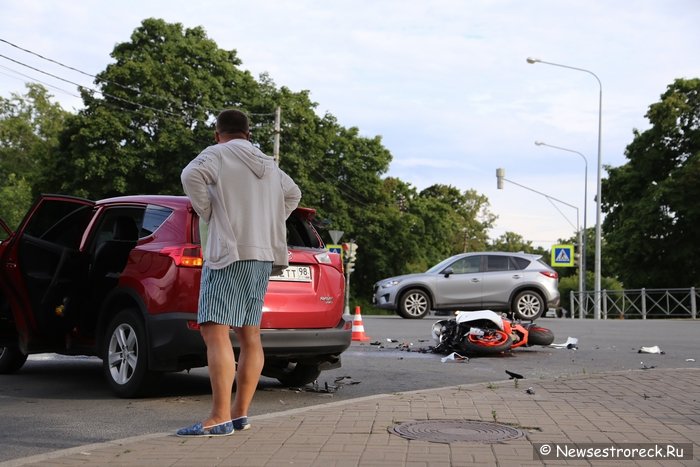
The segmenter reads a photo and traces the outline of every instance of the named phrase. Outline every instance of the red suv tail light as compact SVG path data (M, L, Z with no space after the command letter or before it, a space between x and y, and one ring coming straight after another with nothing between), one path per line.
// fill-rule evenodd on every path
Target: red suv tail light
M170 256L177 266L186 267L202 267L203 264L203 260L201 252L201 247L197 246L187 246L183 247L169 247L163 248L159 253L163 255Z
M540 273L550 278L554 279L558 279L558 273L555 271L540 271Z

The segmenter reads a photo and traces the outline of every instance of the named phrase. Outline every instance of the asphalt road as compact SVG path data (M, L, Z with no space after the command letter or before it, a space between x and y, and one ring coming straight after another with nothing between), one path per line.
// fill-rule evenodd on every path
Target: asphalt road
M536 347L517 349L503 356L474 358L465 363L440 363L442 355L419 351L433 345L430 335L432 323L441 317L418 320L406 320L392 316L363 316L363 323L370 342L354 342L344 355L342 368L322 373L317 385L294 390L283 387L274 380L263 378L256 394L251 416L370 395L482 382L487 383L508 379L507 370L524 375L520 383L525 388L528 380L576 374L639 369L644 367L675 368L697 367L700 363L700 320L605 320L540 319L538 323L553 330L556 344L565 342L570 335L580 341L577 350ZM0 461L71 447L150 433L167 432L201 419L209 412L210 391L206 368L164 376L158 395L147 399L119 399L114 397L103 379L99 360L92 358L70 358L51 355L32 356L18 374L0 376ZM660 346L664 354L638 354L640 347Z

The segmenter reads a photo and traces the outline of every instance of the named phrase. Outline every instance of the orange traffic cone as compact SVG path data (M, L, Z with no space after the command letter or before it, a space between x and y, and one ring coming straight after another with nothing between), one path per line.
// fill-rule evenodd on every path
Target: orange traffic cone
M353 320L352 331L352 341L358 341L365 342L371 340L365 333L363 324L360 310L360 306L356 306L355 311L355 315Z

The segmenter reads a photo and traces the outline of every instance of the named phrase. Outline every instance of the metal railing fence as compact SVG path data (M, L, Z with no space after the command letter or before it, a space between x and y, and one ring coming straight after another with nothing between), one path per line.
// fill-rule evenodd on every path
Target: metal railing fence
M689 288L665 289L648 289L602 290L600 299L601 309L600 315L601 319L629 319L698 318L697 307L699 290L694 287ZM570 291L571 312L569 316L573 318L595 318L595 291L585 291L581 294L577 291Z

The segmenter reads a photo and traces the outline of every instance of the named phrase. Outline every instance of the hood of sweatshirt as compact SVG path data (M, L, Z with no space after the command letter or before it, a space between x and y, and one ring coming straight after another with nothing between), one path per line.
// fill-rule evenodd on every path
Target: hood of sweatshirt
M230 141L226 144L234 155L240 159L258 178L263 178L270 163L273 163L273 159L269 156L266 155L251 143L245 140L238 139Z

